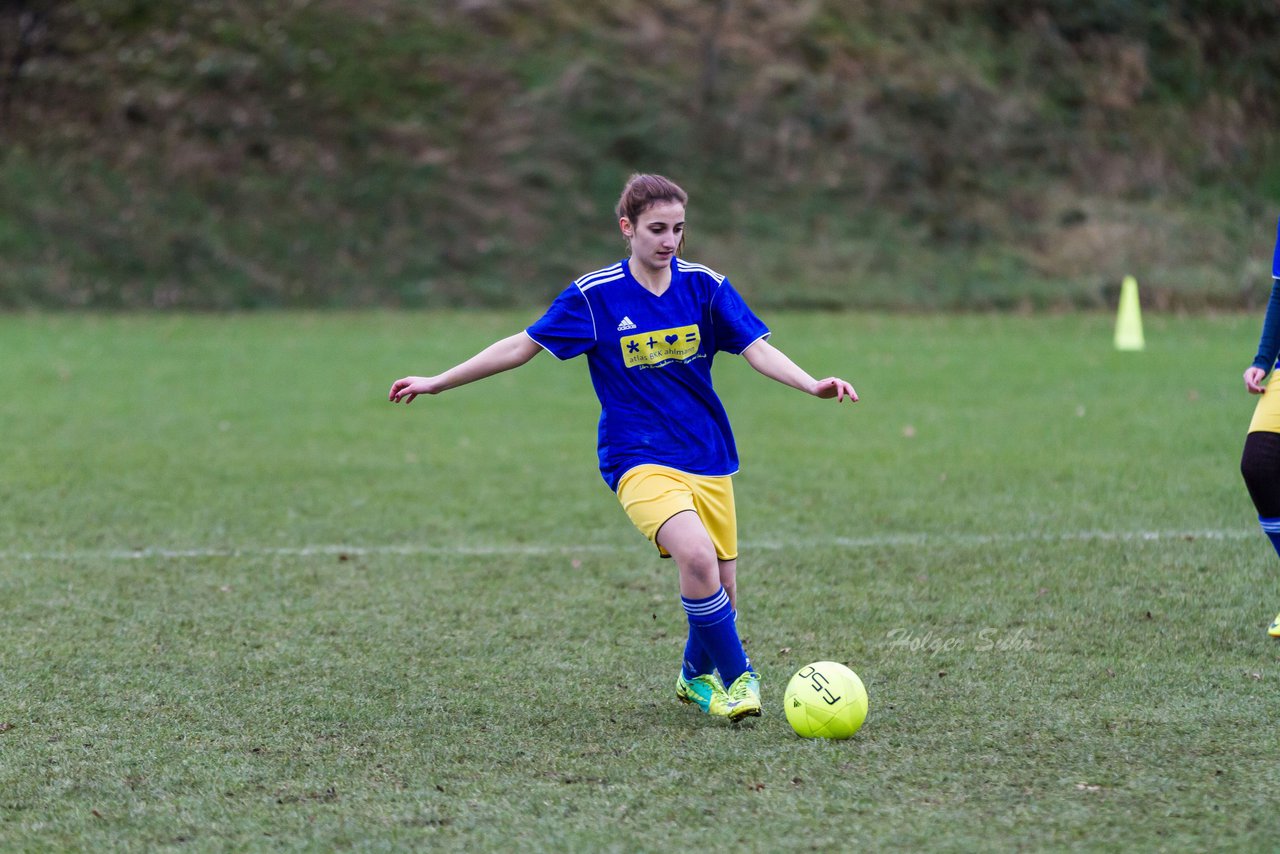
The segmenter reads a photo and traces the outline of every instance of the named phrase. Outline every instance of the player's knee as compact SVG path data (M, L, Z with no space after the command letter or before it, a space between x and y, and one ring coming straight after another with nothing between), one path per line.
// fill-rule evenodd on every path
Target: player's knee
M707 550L695 549L679 556L677 560L683 575L703 586L720 585L719 568L714 549Z

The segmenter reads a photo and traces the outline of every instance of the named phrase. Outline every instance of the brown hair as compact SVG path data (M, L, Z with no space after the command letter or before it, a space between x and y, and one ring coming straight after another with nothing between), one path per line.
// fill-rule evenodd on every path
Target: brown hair
M658 202L676 202L687 206L688 195L680 186L664 176L653 174L635 173L628 179L615 209L618 218L626 218L634 225L645 210ZM682 235L677 253L682 252L684 243Z

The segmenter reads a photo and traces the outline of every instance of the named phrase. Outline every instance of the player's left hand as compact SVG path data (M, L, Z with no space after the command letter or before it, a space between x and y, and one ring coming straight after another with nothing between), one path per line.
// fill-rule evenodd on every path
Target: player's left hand
M829 377L817 381L816 385L812 393L819 398L828 399L835 398L840 403L847 397L850 402L857 402L859 398L855 390L850 383L837 377Z
M1243 378L1247 391L1252 394L1264 394L1265 388L1262 384L1263 379L1265 379L1266 373L1262 368L1251 366L1243 373Z

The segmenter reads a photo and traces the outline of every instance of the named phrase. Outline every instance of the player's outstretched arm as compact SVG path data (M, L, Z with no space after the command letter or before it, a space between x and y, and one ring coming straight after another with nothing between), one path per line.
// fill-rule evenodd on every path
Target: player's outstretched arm
M815 379L791 360L785 353L770 344L764 339L759 339L743 350L743 356L755 370L767 377L820 398L829 399L834 398L841 403L847 397L851 403L860 400L852 385L839 377Z
M496 342L462 363L438 375L429 377L409 376L396 380L390 388L389 399L392 403L401 402L410 403L420 394L436 394L525 364L541 351L541 347L523 331Z

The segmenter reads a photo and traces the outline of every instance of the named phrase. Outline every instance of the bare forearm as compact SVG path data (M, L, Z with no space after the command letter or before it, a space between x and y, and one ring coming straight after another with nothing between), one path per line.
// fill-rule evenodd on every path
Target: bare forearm
M436 391L445 391L518 367L529 361L541 348L522 332L492 344L469 359L435 377L437 387Z
M466 361L435 376L412 376L401 378L393 383L388 397L391 401L409 403L422 394L433 395L523 365L543 349L525 333L521 332L494 343Z
M754 369L765 376L814 396L825 399L835 399L841 402L847 398L851 402L857 402L858 396L853 387L846 381L838 377L829 377L817 380L797 365L783 352L762 339L753 343L743 351L743 356Z
M784 384L805 392L812 394L817 384L817 380L797 365L783 352L770 344L765 340L761 339L750 346L743 352L743 356L753 368L763 375Z

